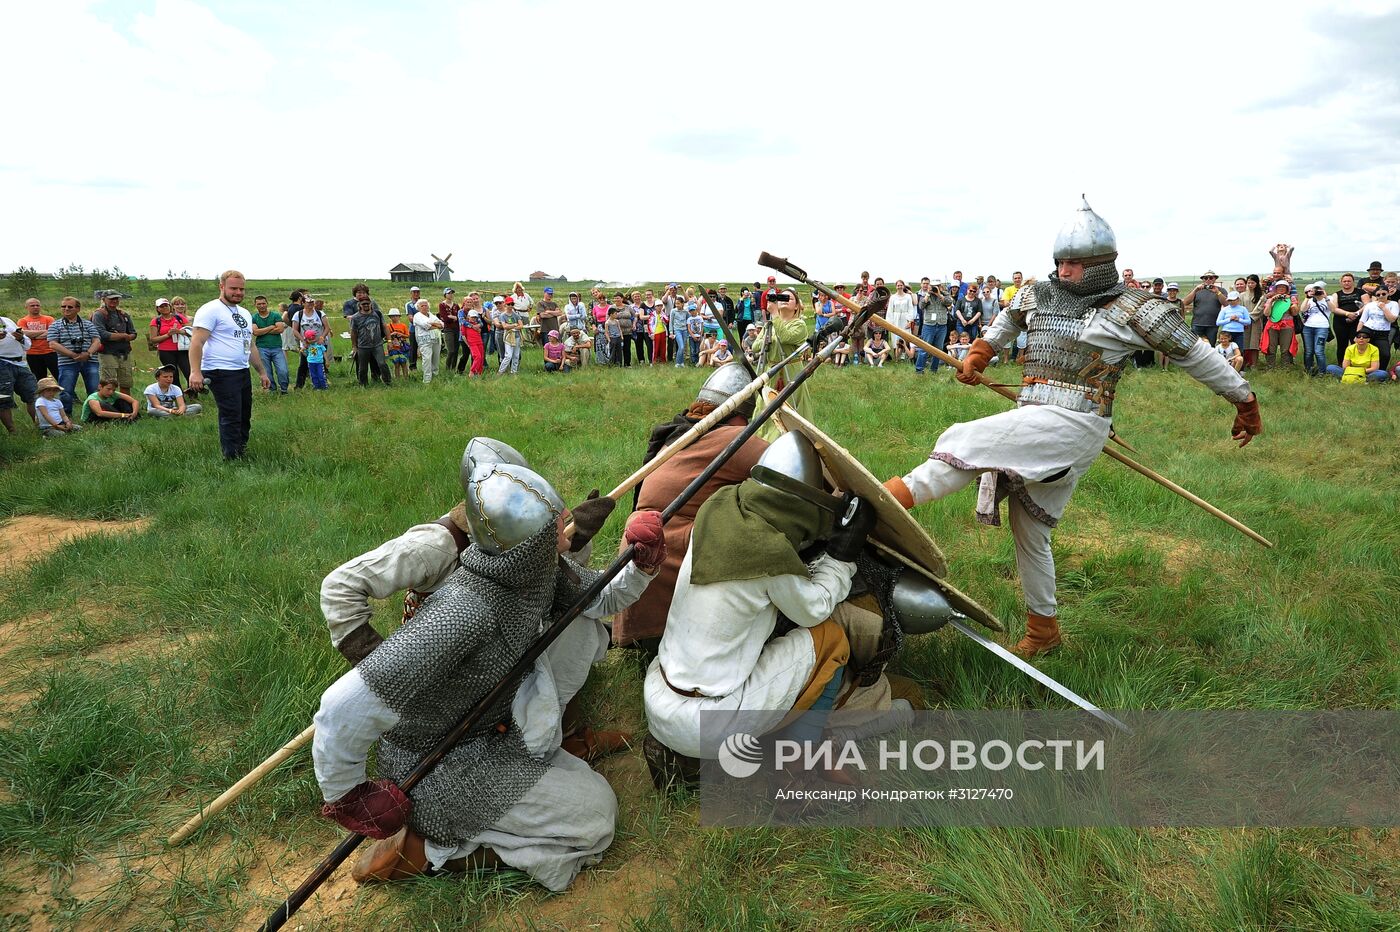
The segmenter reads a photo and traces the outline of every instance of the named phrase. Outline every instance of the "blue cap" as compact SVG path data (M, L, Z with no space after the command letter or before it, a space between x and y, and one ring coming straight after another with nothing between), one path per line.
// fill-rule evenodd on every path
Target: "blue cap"
M553 294L555 290L551 287L547 287L542 290L546 294Z
M483 307L489 309L494 308L494 302L490 301L485 301Z

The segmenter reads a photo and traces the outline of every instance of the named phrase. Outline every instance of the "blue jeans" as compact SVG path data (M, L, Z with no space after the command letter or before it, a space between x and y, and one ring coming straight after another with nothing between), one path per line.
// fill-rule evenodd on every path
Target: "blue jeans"
M272 382L281 393L286 394L288 389L289 373L285 352L281 347L273 348L258 347L258 352L264 362L264 366ZM269 391L273 390L271 385Z
M942 349L946 341L948 330L948 324L939 324L925 323L920 331L920 338L938 348ZM916 352L915 365L915 372L923 372L927 361L931 359L931 370L936 372L942 360L919 347Z
M1383 381L1388 380L1389 376L1386 370L1382 369L1378 369L1374 371L1367 373L1366 379L1372 381ZM1328 375L1338 379L1342 378L1344 371L1343 367L1335 365L1329 365L1324 369Z
M1303 327L1303 342L1305 369L1316 374L1324 371L1327 367L1325 356L1325 349L1329 327Z
M685 361L689 356L689 351L688 334L684 332L677 332L675 335L676 344L675 365L678 367L684 367Z
M100 363L95 357L85 362L77 362L66 357L60 357L58 365L58 381L62 389L61 396L65 409L71 418L75 399L75 390L79 374L82 375L87 395L97 391L100 374Z

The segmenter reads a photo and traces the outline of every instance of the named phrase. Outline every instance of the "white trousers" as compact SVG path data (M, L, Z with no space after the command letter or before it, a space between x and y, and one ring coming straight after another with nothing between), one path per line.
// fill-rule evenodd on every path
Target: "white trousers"
M498 370L498 374L503 374L509 369L513 373L517 372L520 359L520 349L518 345L513 346L508 344L503 344L500 365Z
M434 375L440 370L441 341L436 339L426 342L420 342L418 346L420 367L423 374L423 383L430 383Z
M1052 617L1056 614L1054 561L1050 543L1051 528L1028 513L1017 495L1011 494L1006 500L1022 589L1028 612ZM962 489L979 476L979 472L959 469L940 460L930 459L918 467L916 480L912 475L904 477L917 503L947 496Z

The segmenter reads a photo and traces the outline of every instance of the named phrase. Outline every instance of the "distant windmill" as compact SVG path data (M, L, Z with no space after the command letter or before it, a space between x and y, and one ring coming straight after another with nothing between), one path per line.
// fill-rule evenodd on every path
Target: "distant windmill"
M439 258L434 254L430 254L435 261L435 266L434 279L437 281L450 281L452 271L448 264L453 253L449 253L446 258Z

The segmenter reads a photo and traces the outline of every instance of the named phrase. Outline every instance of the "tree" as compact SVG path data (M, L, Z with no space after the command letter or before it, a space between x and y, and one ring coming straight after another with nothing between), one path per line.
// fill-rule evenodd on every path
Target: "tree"
M41 277L35 268L22 266L7 276L9 296L17 300L23 300L37 295Z

